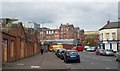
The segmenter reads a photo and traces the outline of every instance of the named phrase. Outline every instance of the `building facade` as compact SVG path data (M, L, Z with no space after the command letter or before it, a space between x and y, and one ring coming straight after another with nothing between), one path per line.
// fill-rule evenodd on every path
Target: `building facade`
M105 49L114 49L112 50L116 52L120 46L120 42L119 44L120 40L120 22L112 22L108 21L106 25L99 30L100 38L100 48Z
M44 40L49 40L62 39L81 39L82 38L81 35L84 34L84 31L79 29L79 27L74 27L74 25L72 24L67 24L69 23L65 24L61 24L59 28L60 29L55 29L45 28L45 27L40 29L40 38Z

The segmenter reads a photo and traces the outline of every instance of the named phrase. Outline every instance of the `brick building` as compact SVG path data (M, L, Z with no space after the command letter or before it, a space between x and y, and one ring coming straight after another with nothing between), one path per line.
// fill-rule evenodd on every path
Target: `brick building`
M39 35L37 31L34 31L34 29L31 29L23 27L22 22L12 23L13 22L9 23L9 21L13 20L11 19L10 18L8 22L8 20L4 20L7 22L3 22L1 23L2 27L1 30L2 28L2 58L3 56L2 62L4 63L14 61L25 58L26 57L28 57L39 53L40 51L40 45L38 35Z
M72 24L66 23L68 24L61 24L59 28L60 29L55 29L45 28L45 27L40 29L40 39L46 40L50 40L61 39L81 39L81 35L84 34L84 31L80 29L78 28L80 27L74 27L74 25ZM82 32L82 33L81 34L81 32Z

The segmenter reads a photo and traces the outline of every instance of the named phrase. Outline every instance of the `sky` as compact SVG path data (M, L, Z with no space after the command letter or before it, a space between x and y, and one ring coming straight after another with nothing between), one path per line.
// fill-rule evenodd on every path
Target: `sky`
M83 29L87 31L96 31L98 30L105 25L108 20L113 21L118 21L118 4L117 0L116 0L112 2L112 0L106 0L106 2L102 1L102 2L91 0L91 2L84 0L86 2L80 2L77 0L73 0L67 1L69 0L61 1L60 0L56 1L52 0L51 2L47 0L44 0L47 2L37 1L37 0L33 2L32 0L28 1L29 0L20 1L22 0L5 0L0 3L2 6L2 17L15 18L19 19L19 20L24 22L25 25L30 26L31 26L29 22L28 24L28 21L33 21L39 24L42 24L44 21L44 27L52 28L59 28L60 24L65 24L67 23L72 24L76 27L80 27L80 29Z

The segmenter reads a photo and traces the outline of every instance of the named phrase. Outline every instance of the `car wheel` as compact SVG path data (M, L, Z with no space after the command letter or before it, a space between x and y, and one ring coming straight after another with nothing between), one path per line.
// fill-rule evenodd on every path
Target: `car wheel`
M101 55L101 53L98 53L98 55Z
M95 54L98 55L98 53Z
M65 63L69 63L68 62L65 58L64 61Z
M78 63L80 63L80 60L78 60Z

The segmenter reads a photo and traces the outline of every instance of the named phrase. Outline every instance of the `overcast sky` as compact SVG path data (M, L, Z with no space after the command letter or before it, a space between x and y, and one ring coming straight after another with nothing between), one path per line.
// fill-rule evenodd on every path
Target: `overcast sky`
M47 22L43 25L50 28L58 28L62 22L64 24L67 23L74 24L75 27L80 27L82 29L92 31L98 30L103 26L104 26L109 19L111 20L109 21L117 21L118 19L118 2L2 2L2 17L17 18L21 20L22 21L28 22L29 21L33 21L40 24L43 22ZM50 21L52 22L48 23L46 23ZM24 23L27 24L29 23Z

